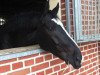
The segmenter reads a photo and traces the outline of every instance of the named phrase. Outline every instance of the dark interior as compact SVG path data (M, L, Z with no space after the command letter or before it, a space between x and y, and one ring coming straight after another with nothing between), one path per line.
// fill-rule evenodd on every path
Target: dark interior
M17 13L30 11L32 10L36 10L33 12L41 12L42 13L44 9L45 5L45 4L47 0L0 0L0 16L6 15L10 15L8 16L12 15L17 12Z
M3 19L4 20L4 24L2 25L0 25L0 50L5 49L16 47L23 46L25 46L33 44L33 43L35 41L33 39L35 38L33 38L35 34L35 30L37 25L38 25L36 20L39 19L40 19L40 18L44 12L46 8L45 9L47 2L47 0L0 0L0 19ZM28 44L25 44L26 41L28 41ZM30 41L30 40L33 40L34 41L31 41L31 44ZM49 9L48 7L47 11ZM0 22L1 24L1 20ZM17 42L17 46L16 44Z

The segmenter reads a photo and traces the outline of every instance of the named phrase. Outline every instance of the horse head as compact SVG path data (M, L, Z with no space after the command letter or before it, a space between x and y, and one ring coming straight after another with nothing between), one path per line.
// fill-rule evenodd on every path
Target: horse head
M76 69L80 68L81 67L81 63L82 57L80 50L76 42L73 40L65 29L62 23L58 17L57 16L58 11L59 7L59 4L57 4L57 5L53 10L49 10L43 17L41 20L42 20L42 24L44 24L40 26L38 30L38 33L39 37L38 42L41 48L45 50L49 51L63 60L67 63L69 63Z

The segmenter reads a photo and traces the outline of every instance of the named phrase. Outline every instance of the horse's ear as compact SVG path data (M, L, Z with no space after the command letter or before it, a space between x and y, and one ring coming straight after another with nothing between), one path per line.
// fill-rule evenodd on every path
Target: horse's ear
M57 15L59 8L59 3L58 3L55 8L51 11L53 13L51 14Z

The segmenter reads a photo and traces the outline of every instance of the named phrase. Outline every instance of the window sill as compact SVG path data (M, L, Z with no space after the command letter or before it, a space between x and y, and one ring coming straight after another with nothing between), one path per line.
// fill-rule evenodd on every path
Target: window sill
M43 52L42 48L41 50L39 46L40 45L36 45L32 46L22 47L9 49L1 50L0 53L0 61L7 60L20 57L29 55Z

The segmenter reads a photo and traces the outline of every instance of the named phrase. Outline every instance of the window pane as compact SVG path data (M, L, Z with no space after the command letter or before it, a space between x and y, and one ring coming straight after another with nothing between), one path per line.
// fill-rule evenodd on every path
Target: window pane
M66 3L70 2L69 3L69 8L67 3L66 8L69 9L69 13L70 17L68 21L70 29L69 29L71 33L69 34L74 35L74 39L78 42L89 41L97 40L100 39L100 1L98 0L65 0L67 1Z

